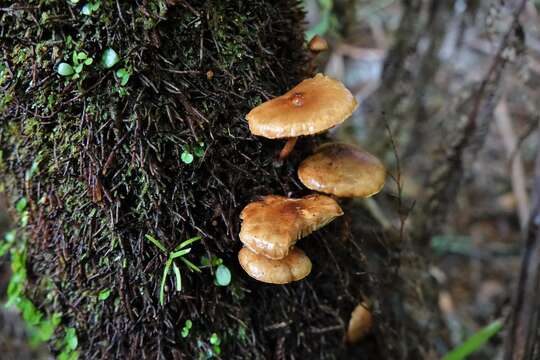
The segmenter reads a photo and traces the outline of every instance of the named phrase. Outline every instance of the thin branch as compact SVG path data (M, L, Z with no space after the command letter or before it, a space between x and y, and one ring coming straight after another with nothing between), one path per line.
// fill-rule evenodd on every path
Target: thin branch
M538 331L538 325L540 321L540 200L540 152L537 157L535 187L536 199L534 209L529 221L529 230L527 235L518 285L514 294L512 310L510 317L510 325L505 339L504 350L504 360L529 360L538 359L538 349L540 337Z

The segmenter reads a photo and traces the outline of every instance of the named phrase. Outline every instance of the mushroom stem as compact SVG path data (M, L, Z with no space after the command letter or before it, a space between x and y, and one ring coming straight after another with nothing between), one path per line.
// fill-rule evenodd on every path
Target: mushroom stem
M293 138L289 138L287 142L284 146L280 152L279 156L279 160L283 160L286 158L287 158L294 148L296 143L298 139L298 137L291 137Z

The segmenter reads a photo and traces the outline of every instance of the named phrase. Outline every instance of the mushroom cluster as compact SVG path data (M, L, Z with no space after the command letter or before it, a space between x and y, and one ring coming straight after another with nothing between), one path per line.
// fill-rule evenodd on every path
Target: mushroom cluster
M319 193L296 199L273 195L265 196L261 200L250 203L242 211L240 217L242 221L239 237L244 246L237 255L242 268L252 277L262 282L276 284L284 284L303 279L311 272L312 264L306 254L295 245L297 241L324 226L344 213L334 197L369 197L379 192L384 185L386 172L381 160L359 148L348 144L330 143L318 148L314 154L304 160L298 168L298 177L307 188ZM284 160L293 149L298 137L321 133L343 122L352 115L358 104L351 92L339 81L319 73L312 78L304 80L289 91L252 109L246 116L252 134L272 139L289 139L279 155L280 160Z

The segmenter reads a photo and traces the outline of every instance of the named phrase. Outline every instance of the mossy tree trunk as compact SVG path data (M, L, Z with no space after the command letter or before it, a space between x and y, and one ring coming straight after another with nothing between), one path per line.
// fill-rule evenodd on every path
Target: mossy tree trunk
M0 67L0 121L1 179L14 201L27 198L28 224L18 231L18 245L26 254L27 281L22 292L47 316L63 314L55 337L61 340L63 328L76 328L79 351L83 358L206 358L219 352L210 340L212 333L219 335L222 358L315 358L339 357L347 352L343 337L350 311L369 292L374 279L365 273L361 236L351 236L350 216L337 221L303 241L315 267L307 280L286 286L268 286L252 280L239 267L236 256L240 247L238 214L249 201L266 194L301 196L309 193L296 182L295 167L318 139L301 140L291 158L279 168L272 162L282 143L256 138L250 135L244 116L252 106L287 89L307 75L303 35L303 12L297 1L183 1L179 0L101 1L99 8L87 11L64 0L33 0L22 3L2 2L0 13L1 56ZM154 236L170 251L186 239L200 234L202 241L193 245L187 260L200 265L201 257L220 258L233 272L233 283L226 287L215 286L212 266L193 273L180 261L184 290L176 293L172 274L167 278L164 305L159 304L159 289L166 256L144 236ZM116 51L121 61L109 70L100 64L101 56L108 47ZM60 62L67 63L81 74L61 77L56 71ZM73 54L85 53L94 63L77 67L84 59L73 60ZM188 337L182 337L182 329L187 319L194 323ZM376 346L364 358L378 358ZM120 69L131 75L123 85Z

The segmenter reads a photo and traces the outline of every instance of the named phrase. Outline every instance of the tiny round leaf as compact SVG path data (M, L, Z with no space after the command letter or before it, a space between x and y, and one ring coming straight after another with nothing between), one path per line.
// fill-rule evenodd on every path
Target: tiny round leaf
M216 271L215 278L216 276L216 281L219 286L227 286L230 284L232 276L230 270L224 265L219 265Z
M111 48L109 48L104 51L101 61L103 67L107 69L110 69L120 61L120 57L119 56L115 50Z
M192 154L188 152L184 151L181 155L181 160L186 164L191 164L193 162L194 158Z
M74 74L74 70L72 66L70 64L66 63L63 62L58 65L57 72L62 76L69 76L73 74Z

